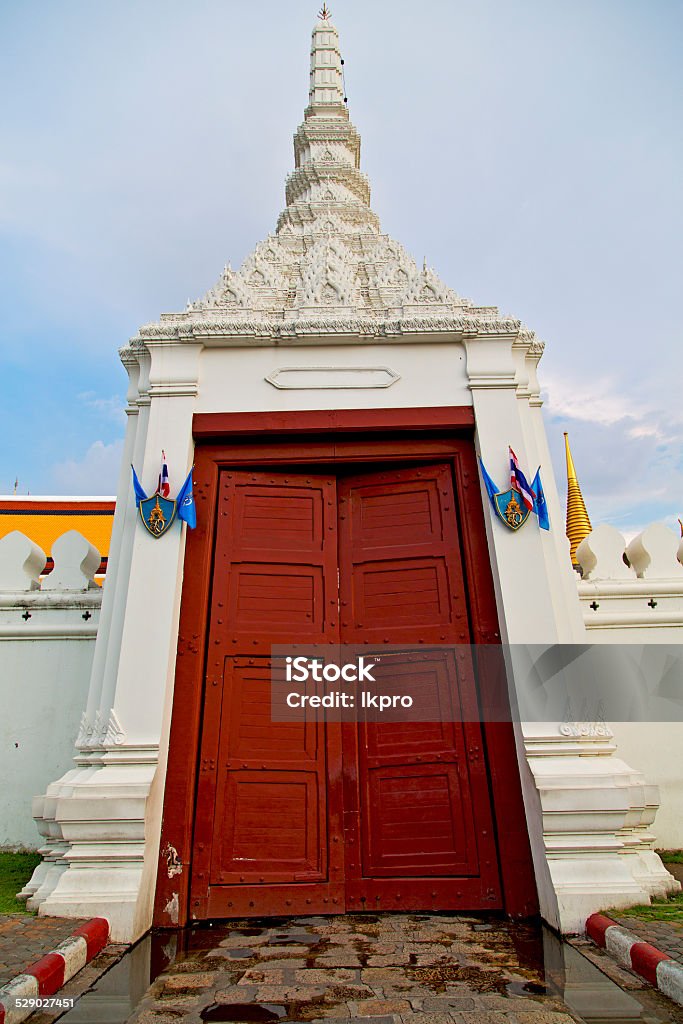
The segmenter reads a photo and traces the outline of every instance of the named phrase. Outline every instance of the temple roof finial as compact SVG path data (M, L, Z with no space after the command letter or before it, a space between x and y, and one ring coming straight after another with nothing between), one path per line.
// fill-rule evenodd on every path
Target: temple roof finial
M344 108L344 84L338 32L331 20L331 12L324 3L312 34L309 106L314 109L319 107L336 108ZM328 112L335 117L334 109Z
M566 532L570 542L570 550L572 565L578 566L576 559L576 551L582 540L592 532L592 526L577 477L569 444L568 433L564 433L565 442L567 473L567 497Z

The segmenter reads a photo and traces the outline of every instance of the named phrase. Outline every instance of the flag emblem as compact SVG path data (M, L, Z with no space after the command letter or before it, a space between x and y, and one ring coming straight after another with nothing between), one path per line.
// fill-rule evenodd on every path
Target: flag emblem
M536 514L540 528L547 531L550 527L548 511L539 468L532 484L530 486L521 468L513 450L509 447L510 473L510 488L506 491L499 491L498 487L488 473L481 458L479 460L483 483L495 513L509 528L515 531L525 524L532 511Z
M504 492L497 492L494 496L493 501L495 510L500 519L511 529L516 531L528 520L531 511L525 504L517 490L511 488Z
M168 530L176 518L180 521L184 521L191 530L197 526L196 507L193 494L193 468L192 468L175 500L169 498L168 474L165 453L163 453L162 471L160 475L158 488L154 495L148 497L141 484L134 467L131 464L133 488L136 506L146 530L155 538L163 536ZM166 481L165 489L163 485L164 477Z
M155 538L163 536L168 530L176 517L177 507L177 501L165 497L158 492L153 495L140 501L139 508L141 519L148 532Z
M157 490L164 498L168 498L170 494L170 487L169 474L165 451L162 451L162 459L158 483Z

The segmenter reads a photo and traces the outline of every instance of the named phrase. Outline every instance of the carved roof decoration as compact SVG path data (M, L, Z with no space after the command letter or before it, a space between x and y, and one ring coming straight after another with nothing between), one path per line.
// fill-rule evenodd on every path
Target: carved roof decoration
M512 317L501 315L496 307L477 307L448 288L427 264L421 269L398 242L381 232L378 218L370 206L370 183L360 169L361 138L350 120L344 94L338 31L328 18L317 21L312 34L309 104L294 138L295 170L286 178L286 205L272 235L258 245L237 271L226 265L215 286L180 313L162 315L160 322L142 328L137 338L282 338L338 333L344 337L375 338L450 332L473 335L481 333L519 336L521 329L528 344L535 336Z

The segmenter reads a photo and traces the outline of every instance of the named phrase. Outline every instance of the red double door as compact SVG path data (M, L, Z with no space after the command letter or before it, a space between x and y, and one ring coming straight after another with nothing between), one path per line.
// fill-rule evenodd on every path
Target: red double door
M272 722L269 679L271 646L281 644L403 644L469 644L470 632L452 470L447 463L353 474L222 471L219 483L207 665L193 849L191 905L193 918L364 910L495 909L503 906L484 745L477 720L393 723ZM459 666L457 676L436 681L431 699L440 705L439 717L457 719L443 710L477 706L473 672Z

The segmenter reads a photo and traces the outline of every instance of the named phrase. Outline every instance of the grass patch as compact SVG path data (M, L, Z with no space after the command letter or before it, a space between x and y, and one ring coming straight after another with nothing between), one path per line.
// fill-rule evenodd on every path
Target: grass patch
M677 849L679 850L660 850L656 851L659 855L664 864L670 863L683 864L683 850Z
M25 884L30 878L36 866L40 863L41 857L36 853L24 851L16 853L8 852L0 852L0 913L4 914L17 913L29 913L26 909L25 903L15 900L15 894L22 889Z
M653 921L674 922L683 923L683 893L679 893L667 899L660 899L654 898L651 905L643 905L626 908L607 910L606 915L614 917L627 917L632 916Z

